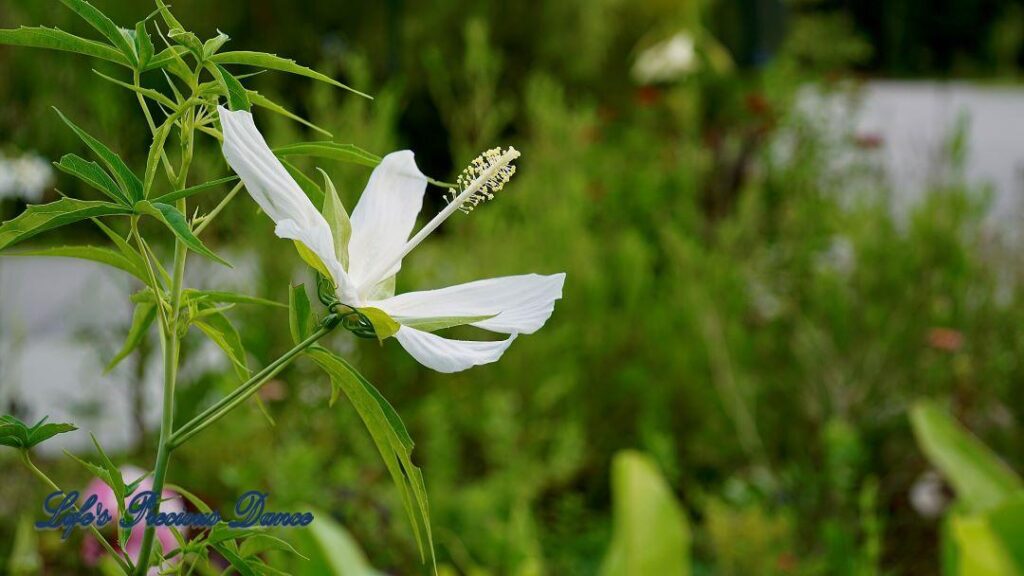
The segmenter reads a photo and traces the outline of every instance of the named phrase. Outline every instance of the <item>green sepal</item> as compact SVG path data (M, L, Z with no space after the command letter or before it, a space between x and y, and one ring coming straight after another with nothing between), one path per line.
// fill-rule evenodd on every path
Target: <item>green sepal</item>
M350 219L332 181L326 172L318 168L323 176L325 193L322 209L322 213L330 228L334 242L335 253L343 268L347 269L349 264L349 252L348 247L352 232Z
M497 314L492 315L470 316L433 317L427 318L404 319L402 323L403 325L423 331L431 332L453 327L472 324L494 318Z
M401 325L385 312L377 308L372 307L358 308L360 313L366 317L372 324L377 337L379 341L383 342L383 340L392 336L400 329Z

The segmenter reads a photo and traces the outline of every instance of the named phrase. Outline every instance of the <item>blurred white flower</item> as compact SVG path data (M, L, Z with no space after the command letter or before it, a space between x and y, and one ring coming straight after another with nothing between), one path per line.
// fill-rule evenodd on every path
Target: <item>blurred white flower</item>
M940 517L949 503L949 498L944 489L944 484L940 475L935 470L929 470L920 475L910 489L909 498L911 505L920 516L927 519L932 519Z
M0 154L0 200L7 198L19 198L28 203L37 203L41 201L45 191L52 181L53 174L50 162L41 156L34 154L26 154L19 157L8 158Z
M835 236L830 240L829 245L824 251L818 253L815 259L815 267L819 273L832 273L844 278L849 276L856 270L856 250L851 240L844 236Z
M698 65L694 38L686 31L681 31L671 37L656 44L642 51L638 56L632 68L632 75L635 81L641 84L650 84L668 82L678 79L696 70Z

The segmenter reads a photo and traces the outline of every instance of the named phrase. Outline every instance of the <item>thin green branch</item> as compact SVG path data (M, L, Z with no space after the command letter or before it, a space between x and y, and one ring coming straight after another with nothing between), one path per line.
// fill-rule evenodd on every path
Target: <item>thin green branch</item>
M201 217L200 222L192 232L197 236L206 228L233 199L243 187L243 183L239 182L232 189L218 204L211 212Z
M260 387L280 372L298 355L334 329L334 325L325 324L306 339L287 352L215 404L179 428L172 436L170 440L170 448L174 450L195 435L224 416L258 391Z

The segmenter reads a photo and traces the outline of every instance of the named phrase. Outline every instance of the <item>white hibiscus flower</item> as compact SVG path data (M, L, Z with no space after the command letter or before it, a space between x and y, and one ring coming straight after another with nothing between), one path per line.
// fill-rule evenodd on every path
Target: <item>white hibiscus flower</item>
M530 274L481 280L440 289L391 295L395 274L400 270L402 259L456 210L466 211L493 196L516 170L512 162L520 155L515 149L489 151L475 160L459 180L459 190L454 191L447 207L409 239L421 208L428 181L415 164L412 151L400 151L387 155L375 169L350 219L350 239L331 232L331 227L269 148L248 111L231 111L219 108L224 137L223 152L229 164L241 178L252 197L275 222L277 236L300 243L299 249L313 253L334 282L339 301L355 309L378 309L390 315L400 326L394 336L407 352L423 365L441 372L455 372L498 360L518 335L536 332L552 314L555 301L561 298L565 274L544 275ZM457 324L467 324L510 336L500 341L465 341L444 338L428 331Z

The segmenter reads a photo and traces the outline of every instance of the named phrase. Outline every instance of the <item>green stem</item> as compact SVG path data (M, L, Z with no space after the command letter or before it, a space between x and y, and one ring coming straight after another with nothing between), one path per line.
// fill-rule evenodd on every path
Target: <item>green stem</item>
M96 538L105 549L110 556L114 559L125 574L131 574L133 569L129 560L116 552L106 539L99 531L95 525L90 524L88 527ZM44 473L34 465L29 456L28 450L20 450L21 459L25 466L38 478L45 484L55 491L63 493L64 491ZM74 510L78 512L78 506L74 506Z
M169 443L173 430L174 393L180 350L179 321L187 248L180 240L176 239L175 243L173 275L172 276L170 316L166 326L162 326L161 342L164 353L164 382L161 426L152 489L153 493L159 496L163 492L171 451ZM183 154L181 167L178 173L177 189L183 189L186 185L193 152L193 132L191 128L191 112L183 117L181 134ZM147 525L145 529L138 564L135 572L136 576L145 576L150 565L155 534L155 526ZM180 199L177 207L185 215L187 207L185 199ZM152 514L159 514L160 497L155 500Z
M324 325L306 339L287 352L215 404L179 428L170 438L169 447L173 450L224 416L258 391L260 387L280 372L299 354L311 346L324 336L333 330L334 325Z

